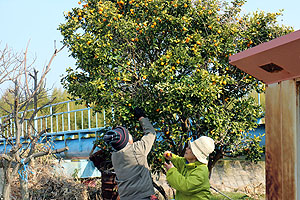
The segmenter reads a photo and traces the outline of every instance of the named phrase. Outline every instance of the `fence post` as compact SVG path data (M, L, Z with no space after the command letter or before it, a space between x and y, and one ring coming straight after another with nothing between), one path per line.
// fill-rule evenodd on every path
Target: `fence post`
M26 119L25 124L25 132L27 136L28 134L28 121Z
M90 110L90 106L88 109L88 129L91 129L91 123Z
M96 111L95 115L96 121L96 128L98 128L98 114L97 116L98 113Z
M52 134L53 132L53 108L51 104L50 107L50 116L51 114L50 118L51 132Z
M103 118L104 128L106 126L106 122L105 113L105 109L103 109Z
M37 133L38 129L38 123L37 118L38 116L37 113L34 119L34 130L35 128L34 132Z
M68 115L68 131L70 131L71 130L70 125L70 102L67 103Z
M62 113L62 130L64 133L64 113Z
M82 126L81 129L84 129L83 124L83 111L81 111L81 120L82 124L81 122Z
M57 130L59 130L58 125L58 120L59 116L57 114L56 117L56 129L57 127L56 132L60 132Z
M73 126L75 126L75 130L77 130L77 125L76 112L74 112L74 116L75 120L74 121L75 125Z
M13 135L13 123L11 122L13 122L11 118L10 121L10 130L11 136L12 134L15 138L15 135Z
M40 131L44 130L43 129L43 116L40 121L41 125L40 123L41 128ZM39 132L39 131L38 130L38 132Z

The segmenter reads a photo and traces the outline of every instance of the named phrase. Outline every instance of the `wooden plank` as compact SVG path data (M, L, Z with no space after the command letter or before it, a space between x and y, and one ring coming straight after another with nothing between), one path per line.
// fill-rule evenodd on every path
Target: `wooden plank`
M296 161L295 177L296 183L296 199L300 199L300 172L299 167L300 169L300 114L300 103L299 105L300 97L300 78L299 78L295 80L296 82L297 91L296 92L297 97L296 99L296 103L297 111L296 109L297 117L297 122L296 129L297 127L296 145L296 153L295 157Z
M281 108L282 110L281 101L281 97L280 93L281 89L281 85L276 83L277 84L270 84L266 89L266 137L265 135L266 141L266 198L274 200L281 200L282 198L282 144L282 139L281 135L282 127L282 121Z
M292 200L296 199L296 178L295 173L296 175L296 161L295 156L296 156L297 122L297 108L296 101L297 97L296 90L296 84L294 80L289 80L281 82L282 116L282 173L282 177L283 177L282 181L283 199Z

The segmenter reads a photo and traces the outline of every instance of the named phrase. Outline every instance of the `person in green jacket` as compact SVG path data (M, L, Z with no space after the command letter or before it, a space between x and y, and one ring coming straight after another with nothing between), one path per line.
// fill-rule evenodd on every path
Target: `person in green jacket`
M209 173L207 165L207 158L209 154L213 152L215 147L214 141L211 137L203 136L192 142L189 141L188 147L187 147L185 152L184 157L180 157L171 153L172 152L166 151L164 154L165 159L172 161L164 164L167 171L166 177L168 182L170 186L176 189L176 193L175 200L205 200L210 199L211 194L210 192Z
M147 117L145 115L143 110L137 107L134 111L134 115L136 119L138 119L140 124L143 129L144 136L139 141L133 142L132 136L126 128L121 126L115 128L107 132L104 136L104 141L112 146L114 150L111 157L114 170L116 174L116 179L118 186L118 190L121 200L144 200L157 199L154 194L155 194L154 188L152 183L152 179L147 161L147 156L151 149L156 137L156 133L154 128Z

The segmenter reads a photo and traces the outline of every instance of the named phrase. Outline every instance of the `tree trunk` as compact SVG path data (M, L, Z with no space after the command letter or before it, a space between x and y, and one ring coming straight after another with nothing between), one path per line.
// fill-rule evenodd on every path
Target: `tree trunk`
M29 200L29 195L28 184L27 180L23 180L20 175L19 177L20 183L20 187L22 198L22 200Z
M223 156L223 155L221 151L220 150L216 150L216 153L214 157L212 158L210 157L208 162L209 178L211 177L211 173L213 168L218 161L219 160L224 157Z
M9 182L5 182L5 181L4 179L3 191L2 189L3 200L10 200L11 185Z
M13 167L12 166L12 162L10 161L4 161L3 164L4 179L3 184L3 191L2 189L3 200L10 200L11 190L11 184L14 178L15 177L16 177L18 170L20 166L21 165L17 164Z
M3 200L10 200L11 186L10 178L11 176L10 168L5 166L3 169L4 174L3 183L2 196L3 194ZM4 165L7 164L6 162Z

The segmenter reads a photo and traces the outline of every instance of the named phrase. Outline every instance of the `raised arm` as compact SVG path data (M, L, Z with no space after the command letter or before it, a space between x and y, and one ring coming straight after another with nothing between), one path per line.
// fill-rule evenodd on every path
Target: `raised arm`
M136 119L138 119L141 126L142 127L144 136L142 137L140 141L135 142L134 144L143 154L147 155L150 151L155 140L156 136L156 132L153 126L149 120L144 113L144 111L143 110L139 108L135 108L134 113Z

